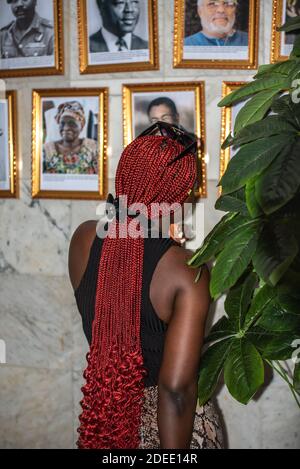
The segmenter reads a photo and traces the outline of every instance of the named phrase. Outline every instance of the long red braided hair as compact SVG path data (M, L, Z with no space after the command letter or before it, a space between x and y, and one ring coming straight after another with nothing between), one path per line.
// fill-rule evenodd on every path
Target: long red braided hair
M140 315L144 246L143 236L132 238L119 235L123 227L127 228L134 221L127 216L123 222L116 218L110 223L107 236L103 242L100 261L95 304L95 315L92 328L92 342L87 358L87 366L83 375L87 383L81 388L83 393L82 408L77 446L81 449L114 449L139 448L139 430L144 388L144 378L147 371L144 367L140 339ZM181 145L170 138L159 136L146 136L134 140L124 151L120 159L116 175L116 197L127 195L129 206L134 203L143 203L149 210L147 217L151 217L150 205L154 203L183 204L195 182L196 174L195 155L189 154L168 165L183 149ZM109 236L113 229L118 234L115 238Z

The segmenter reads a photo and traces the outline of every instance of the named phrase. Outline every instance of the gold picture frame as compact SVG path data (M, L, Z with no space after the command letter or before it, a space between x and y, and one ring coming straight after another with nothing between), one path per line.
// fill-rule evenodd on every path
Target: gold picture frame
M79 31L79 66L81 74L104 73L121 72L138 71L159 70L159 51L158 28L158 0L147 0L148 4L147 12L148 18L148 37L149 37L147 53L144 58L148 56L147 60L142 60L143 58L141 52L138 54L135 61L129 57L127 62L121 62L113 61L113 64L108 61L104 63L90 63L89 52L88 14L86 0L77 0ZM105 53L105 60L109 53L109 52ZM139 54L141 57L137 58Z
M68 88L64 89L53 89L33 90L32 151L32 198L69 199L92 200L105 200L108 185L107 176L107 149L108 127L108 88ZM58 106L64 103L74 102L74 100L84 107L84 121L82 131L90 127L90 119L92 114L92 122L98 122L92 127L97 149L90 144L91 136L81 138L82 152L89 148L93 148L93 159L97 161L98 171L91 175L92 167L85 173L80 173L80 169L77 173L67 174L63 173L61 178L61 172L49 171L49 164L45 172L44 163L47 159L43 153L43 148L46 155L45 142L45 135L50 135L51 127L45 128L46 118L44 109L53 110L51 122L58 124L57 115ZM52 182L47 183L45 173L55 173L51 176ZM57 151L54 161L58 162L62 155ZM84 162L85 167L88 160L92 166L90 152ZM81 181L82 187L75 189L76 180ZM53 140L50 148L58 148ZM65 184L68 189L60 188ZM57 180L57 184L54 179L58 174ZM52 188L56 184L58 188ZM57 135L58 129L54 128L55 129ZM78 161L79 156L75 155Z
M234 122L233 114L233 110L234 106L226 106L222 108L221 127L221 146L226 139L230 133L233 133ZM221 148L220 159L220 180L225 172L227 168L229 162L232 156L232 148L230 147L225 149L225 150ZM246 82L223 82L222 87L222 98L224 98L234 91L240 88L246 84Z
M292 51L293 45L286 44L282 41L285 41L285 33L277 30L281 25L285 23L286 18L285 17L286 8L287 4L287 0L273 0L272 26L271 56L271 63L275 63L283 61L287 59Z
M8 150L5 156L6 160L5 164L7 176L4 180L0 181L0 198L19 198L19 183L18 176L19 178L18 155L18 140L17 117L17 92L13 90L10 91L6 91L5 98L0 100L0 104L7 107L6 111L1 113L2 115L7 113L7 120L6 124L8 128L3 131L7 130L7 140L6 145ZM1 141L2 151L4 150ZM3 129L1 129L2 133Z
M50 0L53 2L54 36L54 49L53 60L54 64L33 67L33 66L24 67L23 61L30 59L32 61L38 61L39 57L28 57L13 59L14 60L21 60L20 67L18 68L2 68L1 63L3 63L6 59L1 59L1 50L0 53L0 78L23 77L29 76L64 75L64 57L63 24L63 0ZM10 58L6 60L11 60Z
M185 48L184 44L185 36L185 8L186 2L191 0L175 0L175 8L174 41L173 68L182 68L227 69L249 69L247 70L257 69L258 63L259 28L259 19L260 5L259 0L249 0L249 16L248 39L249 37L248 51L243 51L242 55L246 57L241 59L233 58L218 58L220 54L215 52L216 55L214 59L184 57L185 53ZM197 55L198 52L192 51L186 55ZM236 54L236 52L232 52L228 55Z
M194 123L193 130L189 128L187 130L195 134L199 142L197 164L198 162L198 183L194 194L198 197L207 197L207 172L205 154L206 156L206 141L205 118L205 85L204 81L199 81L195 82L167 82L151 84L137 84L123 85L123 127L124 147L128 145L136 136L142 128L135 131L134 127L133 116L135 112L133 100L135 96L139 96L141 100L145 94L145 102L149 101L149 103L154 99L165 96L169 99L175 100L177 93L186 93L186 106L189 99L193 107L193 118L189 119ZM146 118L147 114L146 109L143 111L145 117L144 128L151 125L151 122L146 123ZM178 104L174 100L175 106Z

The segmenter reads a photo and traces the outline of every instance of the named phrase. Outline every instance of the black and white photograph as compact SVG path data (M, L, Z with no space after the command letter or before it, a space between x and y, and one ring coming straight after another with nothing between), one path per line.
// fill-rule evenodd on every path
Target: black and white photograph
M86 43L86 50L81 50L81 71L90 66L104 67L102 71L111 70L113 66L118 71L118 66L129 67L134 65L142 67L150 66L155 67L157 60L157 53L154 49L154 40L157 33L157 0L78 0L80 24L80 34L84 39L83 43Z
M293 19L300 15L300 0L273 0L272 27L271 56L271 62L274 63L282 61L287 59L291 53L296 39L298 36L295 31L290 32L278 31L278 28L288 21Z
M285 22L296 17L296 16L300 16L300 0L285 0L284 11L285 18ZM295 33L289 32L287 33L283 33L284 37L284 41L282 41L282 45L283 49L282 51L282 55L289 55L291 51L297 36Z
M42 144L41 148L37 142L33 142L35 149L33 156L34 168L40 167L39 173L33 176L40 180L39 190L44 191L76 193L98 193L100 179L103 184L103 178L104 139L106 124L104 120L104 99L106 99L106 89L93 92L89 91L86 95L80 92L63 95L63 89L51 97L34 92L34 115L42 115L40 124L35 118L35 127L39 126L38 131L41 137Z
M18 181L19 171L17 159L18 157L17 114L17 92L12 90L7 92L0 96L0 198L17 198L19 195L19 185Z
M9 184L10 162L9 154L8 131L8 105L7 100L1 98L0 103L0 190L9 190Z
M177 125L191 134L196 134L196 127L194 107L195 101L195 95L193 91L187 91L185 92L141 93L134 95L132 104L133 114L134 138L140 134L144 130L151 125L159 121Z
M56 69L56 60L61 55L61 38L55 35L56 25L62 21L62 7L61 0L0 0L0 76L5 75L5 71L17 72L30 74L31 71L43 69L50 73L50 69Z
M202 196L206 197L206 174L205 151L206 142L205 135L205 109L204 82L163 83L130 85L124 85L123 90L123 120L124 148L141 133L153 124L160 121L175 125L191 135L198 141L198 162L199 176L197 189Z
M211 62L214 66L218 65L226 66L225 62L231 61L232 68L240 68L239 66L249 62L250 51L255 49L256 43L257 10L258 6L256 0L176 0L179 7L177 10L183 12L184 21L182 22L178 14L175 18L175 41L177 44L175 51L183 61L192 61L202 63L206 66ZM175 64L179 65L175 54Z

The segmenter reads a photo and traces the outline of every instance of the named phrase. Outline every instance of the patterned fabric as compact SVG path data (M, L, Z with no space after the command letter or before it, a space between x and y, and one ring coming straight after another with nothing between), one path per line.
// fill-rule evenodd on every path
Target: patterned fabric
M194 426L190 448L191 449L223 449L223 434L218 414L212 402L209 402L202 407L197 404L195 415ZM158 385L145 388L144 393L144 401L142 411L142 419L140 429L140 441L139 449L160 449L160 444L157 418L158 406L157 408L158 398Z
M82 130L85 125L85 121L86 122L84 109L82 105L77 101L68 101L70 102L66 102L59 105L56 116L55 117L56 122L59 124L61 120L64 116L69 116L76 120L75 121L79 122Z
M43 173L70 174L98 174L98 157L97 142L91 139L84 138L79 152L63 155L59 154L53 141L45 144L43 150Z

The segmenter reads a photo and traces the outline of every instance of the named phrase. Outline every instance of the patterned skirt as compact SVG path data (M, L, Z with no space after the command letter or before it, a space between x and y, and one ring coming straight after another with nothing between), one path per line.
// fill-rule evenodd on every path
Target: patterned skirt
M215 408L211 402L209 402L202 407L197 404L195 415L194 426L190 448L193 449L223 449L223 436L222 429L218 415ZM140 430L140 441L139 449L160 449L160 443L157 419L158 405L158 385L145 388L144 393L144 400L142 412L142 416Z

